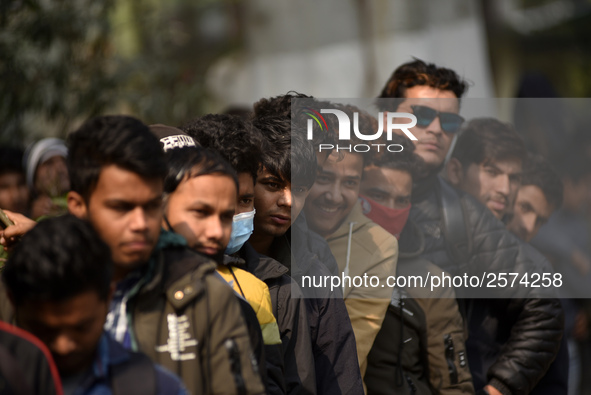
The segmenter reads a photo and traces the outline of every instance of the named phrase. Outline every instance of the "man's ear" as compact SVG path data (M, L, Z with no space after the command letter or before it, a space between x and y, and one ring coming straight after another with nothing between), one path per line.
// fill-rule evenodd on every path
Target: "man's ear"
M446 170L447 180L454 186L459 188L463 181L463 174L464 176L463 169L462 165L457 158L450 158L446 166Z
M10 303L13 307L15 306L15 302L13 293L9 290L7 290L6 293L6 295Z
M110 287L108 297L108 304L106 305L110 305L110 303L112 299L116 289L116 283L117 282L113 281L110 283Z
M75 216L82 219L87 219L88 209L85 201L82 196L78 193L74 191L70 191L67 195L67 199L68 211Z

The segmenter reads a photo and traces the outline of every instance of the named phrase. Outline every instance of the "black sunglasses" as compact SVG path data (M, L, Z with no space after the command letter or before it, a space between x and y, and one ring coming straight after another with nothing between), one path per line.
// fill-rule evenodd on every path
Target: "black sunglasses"
M429 107L418 105L411 105L413 112L417 119L416 127L425 128L431 124L438 115L439 117L442 130L448 133L457 133L464 121L464 118L457 114L453 113L437 111Z

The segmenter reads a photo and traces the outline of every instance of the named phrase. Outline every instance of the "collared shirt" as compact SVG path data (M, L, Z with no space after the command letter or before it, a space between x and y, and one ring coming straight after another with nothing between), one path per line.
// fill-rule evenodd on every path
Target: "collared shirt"
M107 333L103 333L98 345L95 359L91 367L79 384L71 394L74 395L111 395L111 375L112 367L124 363L129 360L130 356L129 351L125 349L110 337ZM174 375L155 363L157 390L154 392L158 395L170 394L177 395L188 395L187 391L184 387L179 378Z
M131 273L122 280L117 283L115 292L111 301L109 310L104 327L104 328L113 338L127 349L132 349L132 345L130 329L130 325L128 325L127 308L127 303L129 299L138 289L142 279L143 272L140 268Z

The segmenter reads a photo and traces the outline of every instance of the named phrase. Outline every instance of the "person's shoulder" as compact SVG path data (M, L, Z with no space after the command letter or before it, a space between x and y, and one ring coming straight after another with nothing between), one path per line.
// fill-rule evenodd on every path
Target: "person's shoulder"
M158 364L154 364L155 369L157 378L157 384L158 386L156 394L159 395L188 395L188 392L181 380L175 375L160 365Z

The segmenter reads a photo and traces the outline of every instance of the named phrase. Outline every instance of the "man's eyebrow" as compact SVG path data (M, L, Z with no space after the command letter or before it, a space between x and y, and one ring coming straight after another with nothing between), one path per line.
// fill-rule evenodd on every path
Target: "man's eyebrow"
M260 179L260 181L271 181L279 183L284 183L284 181L280 178L276 176L272 175L268 175L270 176L266 176Z
M374 192L387 193L387 191L386 190L379 187L371 187L366 190L369 192Z
M254 194L252 193L247 193L245 194L239 194L239 197L242 198L254 198Z

